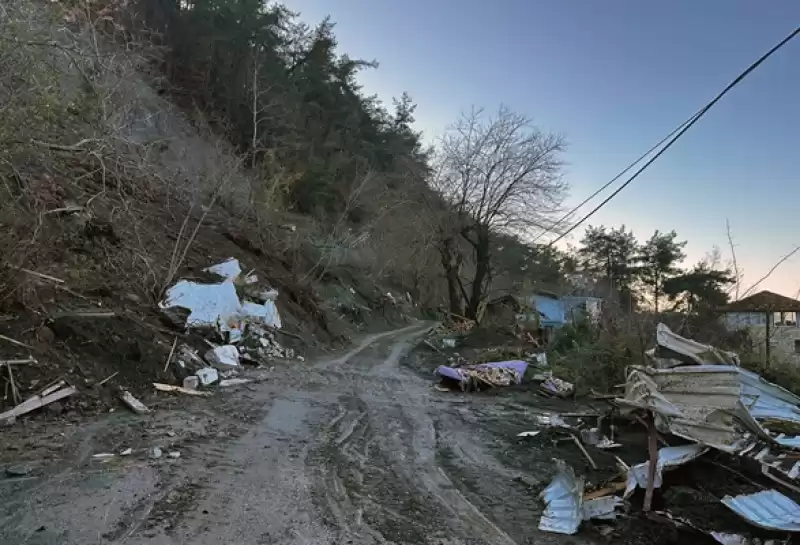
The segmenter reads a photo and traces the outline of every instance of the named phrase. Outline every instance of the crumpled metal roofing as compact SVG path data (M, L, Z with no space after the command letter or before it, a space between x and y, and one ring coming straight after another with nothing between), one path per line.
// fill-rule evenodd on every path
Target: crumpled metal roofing
M561 460L555 460L557 468L555 476L549 485L540 494L546 505L546 508L540 520L538 528L543 531L565 534L573 534L577 532L583 518L582 508L584 484L583 479L577 478L572 468Z
M721 365L716 363L723 352L676 335L660 323L657 335L660 349L663 342L673 354L687 358L691 361L708 361L713 363L664 368L634 367L629 369L624 398L616 400L623 406L648 409L657 414L657 425L663 431L734 454L752 443L752 439L745 434L749 432L767 441L789 448L800 450L800 436L769 433L770 423L780 422L800 425L800 397L777 385L767 381L757 374L734 365Z
M697 458L709 450L702 445L692 444L674 447L665 447L658 450L658 454L654 484L654 488L660 488L662 484L662 476L664 471L687 463ZM629 497L634 492L637 487L646 488L648 483L649 469L649 461L631 467L628 472L626 489L624 495L625 498Z
M721 500L726 506L751 523L764 529L792 532L800 532L800 506L792 500L775 490L765 490L753 494L734 496L726 496Z
M616 400L622 407L649 409L655 413L657 426L663 431L731 453L736 451L741 441L741 434L737 428L734 416L740 407L740 387L737 368L732 366L704 365L660 369L633 367L628 370L624 397Z
M656 337L657 345L652 354L660 358L681 360L687 363L693 363L699 365L713 364L722 365L739 365L740 361L738 355L732 352L721 350L709 345L704 344L683 337L674 333L664 323L658 323L656 330Z

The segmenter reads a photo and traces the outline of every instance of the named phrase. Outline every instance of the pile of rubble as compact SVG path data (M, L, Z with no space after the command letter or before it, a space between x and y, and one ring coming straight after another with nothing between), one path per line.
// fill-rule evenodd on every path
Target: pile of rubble
M185 280L180 281L170 288L160 306L165 313L174 314L175 309L184 309L189 311L184 327L204 331L210 347L201 359L196 351L185 345L181 346L172 362L185 387L190 389L215 383L220 375L227 376L238 371L243 362L259 365L274 359L291 359L295 357L294 349L283 347L276 338L282 324L275 302L279 293L271 288L260 286L257 276L251 274L243 275L239 262L233 258L204 270L222 278L222 282L206 284Z
M282 323L275 302L279 292L259 285L258 277L252 274L243 275L239 262L232 258L203 271L220 277L223 281L214 283L201 283L182 279L167 290L165 299L160 303L160 308L176 325L202 333L208 346L203 355L188 345L174 343L167 362L167 367L172 366L175 374L182 382L181 386L155 383L156 390L164 392L175 392L191 395L209 395L204 389L214 385L222 387L248 383L250 379L230 378L240 372L245 363L259 366L275 359L295 359L294 349L282 347L277 339ZM136 413L147 412L147 408L127 392L122 392L121 400Z
M753 526L773 532L800 532L800 506L790 497L800 494L800 398L754 373L741 368L738 356L676 335L661 323L656 332L657 347L648 352L649 365L628 368L624 395L608 398L615 415L648 425L650 459L629 468L617 457L624 478L603 490L585 494L583 483L566 464L557 461L556 476L542 495L547 507L539 526L546 531L572 534L576 532L582 521L592 518L614 519L614 509L627 502L637 488L645 489L643 511L650 511L654 489L662 487L662 474L714 451L720 464L728 457L739 468L758 467L750 482L766 477L778 484L779 490L764 486L756 493L724 495L719 501ZM743 545L761 543L761 539L741 534L721 533L712 528L692 526L691 521L681 520L680 524L704 533L720 543ZM575 431L563 418L553 414L545 425ZM657 447L658 440L665 445L670 438L684 445ZM770 541L775 544L788 543L788 539ZM583 441L593 434L580 432ZM573 435L579 447L578 434ZM530 436L539 432L525 432Z

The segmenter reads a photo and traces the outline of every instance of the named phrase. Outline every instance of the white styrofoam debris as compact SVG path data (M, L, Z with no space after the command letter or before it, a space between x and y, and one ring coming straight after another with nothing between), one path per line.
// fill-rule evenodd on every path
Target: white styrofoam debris
M125 449L120 452L120 456L128 456L132 454L133 450L131 447Z
M186 323L186 327L214 327L224 333L231 331L234 339L241 335L248 322L259 322L275 328L281 328L281 321L275 302L278 296L277 290L264 291L260 296L264 302L260 303L240 300L234 282L242 272L238 260L231 259L223 263L204 269L221 276L226 280L216 284L203 284L182 279L166 291L166 298L159 304L162 309L177 307L188 309L190 313ZM246 282L256 277L248 276Z
M219 275L227 280L235 280L242 272L238 259L230 258L224 262L208 267L204 271Z
M168 455L170 458L177 459L181 457L181 453L178 451L170 451Z
M200 369L195 373L199 381L201 386L207 386L216 382L219 380L219 377L217 369L210 367Z
M212 349L207 352L205 356L206 360L214 367L218 369L225 370L239 367L239 353L236 347L232 345L224 345Z
M268 299L262 304L246 301L242 303L239 313L243 318L257 321L278 329L282 327L281 320L274 300Z
M189 309L190 313L186 323L186 327L218 327L219 321L224 321L229 317L236 314L240 307L240 301L234 283L227 281L217 284L202 284L185 280L181 280L167 290L166 297L160 305L161 309L176 307Z

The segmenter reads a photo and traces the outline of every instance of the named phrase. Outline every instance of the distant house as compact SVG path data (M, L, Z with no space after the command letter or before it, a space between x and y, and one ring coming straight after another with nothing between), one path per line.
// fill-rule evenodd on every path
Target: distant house
M550 339L556 330L567 324L585 318L593 320L598 320L602 309L602 299L595 297L573 296L560 296L547 292L541 292L522 298L523 307L518 317L519 322L536 322L543 331L544 339Z
M768 360L771 355L781 356L800 363L800 327L798 327L798 316L800 312L800 301L768 291L762 291L753 295L734 302L720 309L723 313L723 321L727 329L733 331L746 329L754 340L755 348L764 354Z

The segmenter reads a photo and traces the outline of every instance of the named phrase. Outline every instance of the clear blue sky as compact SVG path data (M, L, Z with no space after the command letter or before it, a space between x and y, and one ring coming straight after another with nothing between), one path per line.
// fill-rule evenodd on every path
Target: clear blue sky
M287 0L287 5L312 24L331 14L341 50L353 56L378 60L381 66L360 76L366 90L391 104L391 98L407 90L418 105L417 124L431 139L472 104L493 108L502 102L532 117L540 127L564 134L570 143L566 176L572 187L571 200L575 205L703 105L742 70L800 24L800 0L673 0L666 2L626 0L460 0ZM627 225L643 240L655 230L674 230L689 242L687 264L698 260L716 244L729 257L725 225L729 219L746 284L760 278L777 260L800 243L800 36L763 65L713 109L668 152L589 222L594 224ZM794 297L800 289L800 254L760 286Z

